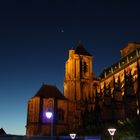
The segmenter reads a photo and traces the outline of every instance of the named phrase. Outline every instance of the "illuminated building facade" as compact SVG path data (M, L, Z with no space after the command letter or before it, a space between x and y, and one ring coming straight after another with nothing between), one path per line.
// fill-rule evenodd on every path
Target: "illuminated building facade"
M26 132L27 136L44 135L50 135L50 121L44 115L45 111L48 110L50 104L50 100L52 101L51 107L53 114L53 127L54 135L58 135L82 129L87 127L97 127L104 123L116 122L118 120L123 120L126 118L139 118L140 102L140 43L130 43L125 47L121 49L121 56L120 60L104 70L98 78L93 73L92 68L93 56L84 49L83 45L80 42L76 49L70 49L68 59L65 64L64 92L63 95L55 86L49 85L43 85L34 97L29 100L28 105Z
M127 46L121 49L121 58L120 60L104 70L100 77L101 77L100 85L101 91L99 92L103 93L104 97L104 101L103 114L109 114L110 111L110 115L103 115L107 117L102 119L108 120L115 120L127 118L134 118L139 115L140 103L140 89L139 91L140 83L140 44L136 43L128 43ZM111 109L105 109L109 107L107 106L111 106ZM108 101L106 100L110 100L110 104Z
M67 117L68 111L67 113L68 107L68 103L66 99L62 93L58 90L56 86L50 85L42 85L42 86L39 90L28 102L27 122L26 129L26 135L29 136L35 136L50 135L51 133L51 124L53 121L53 131L55 132L54 134L64 133L67 129L65 129L67 126ZM47 119L46 114L47 111L51 111L53 113L53 117L49 119Z

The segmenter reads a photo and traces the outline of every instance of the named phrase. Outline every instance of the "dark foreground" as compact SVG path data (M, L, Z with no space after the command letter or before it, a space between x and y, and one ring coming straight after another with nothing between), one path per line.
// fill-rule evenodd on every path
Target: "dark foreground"
M71 136L63 136L55 137L55 136L52 138L48 136L49 137L45 136L31 137L22 136L14 135L2 135L1 137L0 135L0 140L72 140L70 137ZM106 138L108 139L104 138L101 138L101 136L76 136L76 138L74 140L140 140L139 138L133 137L128 137L120 139L115 138L113 139L110 137Z

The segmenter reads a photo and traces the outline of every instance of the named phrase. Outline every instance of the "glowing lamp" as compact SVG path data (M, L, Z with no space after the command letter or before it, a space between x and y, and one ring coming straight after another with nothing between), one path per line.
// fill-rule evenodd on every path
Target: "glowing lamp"
M113 136L116 130L115 128L109 128L108 130L111 136Z
M111 134L112 140L113 140L113 137L115 133L116 129L114 128L110 128L108 129L110 136Z
M46 112L46 116L48 119L52 118L52 114L53 116L52 112L48 111Z
M75 139L76 135L76 133L72 133L70 134L69 134L71 138L71 139Z
M48 119L52 118L51 121L52 119L51 124L51 140L53 140L53 120L52 116L53 118L53 113L51 111L47 111L45 114Z

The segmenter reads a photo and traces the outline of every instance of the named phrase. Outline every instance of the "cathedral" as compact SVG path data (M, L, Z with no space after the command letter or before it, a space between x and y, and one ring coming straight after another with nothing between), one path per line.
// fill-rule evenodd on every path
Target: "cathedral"
M140 43L128 43L125 47L120 50L121 54L121 58L113 64L103 70L101 74L97 76L93 73L92 68L93 57L84 47L80 42L75 49L70 49L69 52L68 58L65 64L64 91L63 93L54 85L43 84L37 92L28 102L26 133L27 136L41 136L50 135L53 131L53 135L60 135L67 134L81 130L87 127L97 127L102 124L107 123L111 123L128 118L132 119L140 117L140 52ZM46 111L51 111L53 115L50 119L46 117Z

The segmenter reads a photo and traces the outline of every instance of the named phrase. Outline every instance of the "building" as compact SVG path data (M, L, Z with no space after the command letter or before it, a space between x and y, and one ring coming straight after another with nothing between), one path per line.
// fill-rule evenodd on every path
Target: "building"
M139 115L140 103L140 99L139 101L140 96L139 92L140 80L139 82L140 74L140 44L136 43L128 43L127 46L121 49L121 59L109 67L104 70L100 77L101 77L100 85L101 91L104 95L104 105L105 105L104 109L107 114L106 108L107 104L106 102L107 98L109 101L109 97L106 95L111 95L110 100L113 100L110 102L110 106L113 106L112 111L110 108L110 112L114 112L105 119L112 119L114 120L123 119L127 117L129 118L133 118L135 116Z
M58 90L56 86L50 85L42 85L42 86L39 90L28 102L28 106L27 121L27 136L34 136L47 135L51 133L51 129L50 127L52 121L54 124L54 126L56 134L59 133L64 133L65 127L67 126L67 122L65 122L67 117L68 104L66 99L62 93ZM50 119L46 119L48 118L45 116L46 111L52 111L54 117ZM64 115L64 111L65 109L65 113Z
M26 131L27 136L50 135L51 131L51 123L53 123L53 128L52 130L54 135L57 135L69 133L73 131L80 130L87 127L91 127L96 128L100 125L107 122L115 122L118 120L122 120L126 118L138 118L140 114L139 115L140 105L140 43L128 43L127 46L121 49L121 58L116 62L108 68L104 69L100 76L96 77L92 70L93 56L87 52L81 43L79 43L76 49L70 49L68 59L65 64L64 90L64 95L59 91L56 86L48 85L43 85L36 94L35 96L30 99L28 103L28 107ZM50 119L46 119L45 112L50 109L53 113L53 117Z

